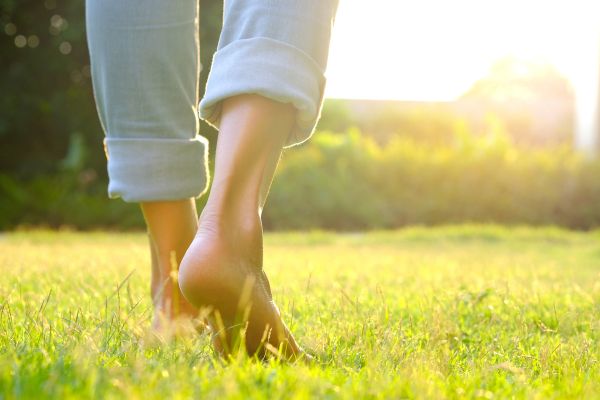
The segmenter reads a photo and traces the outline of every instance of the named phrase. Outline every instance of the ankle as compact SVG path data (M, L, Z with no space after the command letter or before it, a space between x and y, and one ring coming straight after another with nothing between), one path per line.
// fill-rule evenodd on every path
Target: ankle
M195 239L202 241L203 252L208 253L214 251L219 253L219 259L246 259L262 266L262 223L257 209L248 209L244 210L237 208L225 210L223 208L213 209L206 207L200 218L200 226Z
M260 189L262 180L261 174L247 171L245 177L242 171L237 171L237 175L230 175L226 177L222 177L217 174L215 176L206 205L201 214L206 214L206 209L212 213L217 213L223 216L232 216L236 213L242 215L252 213L259 208Z
M245 233L254 235L262 233L262 225L259 205L258 196L245 196L242 194L224 194L217 192L213 192L209 198L199 218L199 227L197 236L205 234L208 231L228 236L235 232Z

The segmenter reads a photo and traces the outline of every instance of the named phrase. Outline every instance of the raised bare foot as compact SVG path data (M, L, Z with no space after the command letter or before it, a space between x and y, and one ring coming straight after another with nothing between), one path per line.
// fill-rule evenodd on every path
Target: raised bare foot
M200 228L181 264L179 274L180 286L185 297L199 309L208 311L208 320L213 331L215 348L224 356L236 352L241 343L241 338L246 338L243 343L248 354L263 358L271 354L279 355L286 359L297 359L304 354L283 322L278 309L273 301L269 282L262 268L262 228L259 213L254 213L253 217L238 218L211 213L207 206L200 219Z
M295 122L295 110L292 105L276 102L261 96L248 94L231 97L223 101L219 137L217 142L213 184L205 207L200 217L198 230L180 265L179 282L183 294L199 311L209 310L208 320L214 332L215 348L224 354L232 354L244 337L243 345L249 354L264 357L271 353L275 353L286 358L295 358L304 355L280 317L280 313L273 301L268 280L263 270L262 226L260 217L283 145Z

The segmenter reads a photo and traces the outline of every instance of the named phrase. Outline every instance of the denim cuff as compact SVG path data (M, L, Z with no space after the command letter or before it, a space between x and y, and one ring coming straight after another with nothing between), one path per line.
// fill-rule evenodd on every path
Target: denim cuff
M285 143L286 148L303 142L310 138L320 115L326 79L322 69L313 58L303 51L287 43L264 37L255 38L236 40L215 53L204 97L200 103L200 117L218 129L221 116L221 102L227 98L242 94L257 94L276 101L292 104L297 110L296 124L289 134Z
M205 138L197 136L191 139L119 138L112 137L104 139L104 146L108 162L109 185L108 192L110 198L116 198L120 197L127 202L157 201L164 200L178 200L199 196L206 191L209 178L207 158L208 143Z

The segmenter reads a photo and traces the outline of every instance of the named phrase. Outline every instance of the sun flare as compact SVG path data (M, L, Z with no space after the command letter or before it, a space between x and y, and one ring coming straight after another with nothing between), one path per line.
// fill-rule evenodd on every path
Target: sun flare
M341 0L333 34L328 71L327 97L420 100L451 100L466 91L474 81L485 75L494 61L508 55L550 63L574 83L592 66L597 65L599 32L597 18L600 13L600 3L592 0L564 0L546 1L524 0L458 0L450 2L439 0L402 1L398 0Z

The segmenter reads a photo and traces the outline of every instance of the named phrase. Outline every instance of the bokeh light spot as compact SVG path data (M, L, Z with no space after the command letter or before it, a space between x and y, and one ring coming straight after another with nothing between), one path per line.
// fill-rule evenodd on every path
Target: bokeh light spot
M39 42L39 37L36 35L30 35L27 39L27 45L31 48L35 48L39 46L40 40Z
M15 34L17 30L16 27L16 25L12 23L8 23L4 26L4 30L7 35L11 36Z
M61 28L62 23L63 19L60 15L56 14L50 18L51 27L52 26L56 28Z
M15 46L19 48L22 48L26 46L27 44L27 40L25 36L23 35L17 35L14 40Z
M59 46L59 50L63 55L67 55L71 53L72 49L72 47L70 43L66 41L63 41Z

